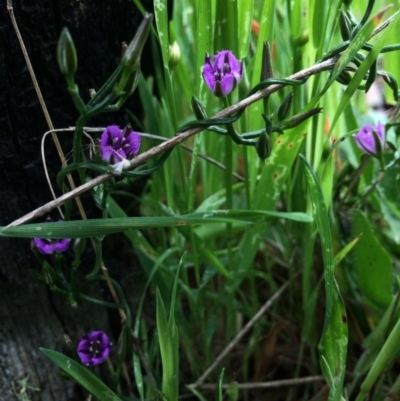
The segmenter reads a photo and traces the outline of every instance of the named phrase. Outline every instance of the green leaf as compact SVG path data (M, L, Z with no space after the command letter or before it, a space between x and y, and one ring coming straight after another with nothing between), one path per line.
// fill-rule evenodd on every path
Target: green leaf
M154 2L154 10L157 28L158 36L160 44L164 68L169 69L168 64L169 66L169 42L168 17L167 0L158 0Z
M338 253L336 255L334 259L334 266L338 265L353 248L358 242L360 240L361 236L361 234L355 238L348 244Z
M254 3L254 0L239 0L237 5L238 9L238 27L239 35L238 33L239 43L239 47L238 58L241 59L245 57L248 53L251 35L252 19Z
M214 25L212 20L213 12L213 6L214 2L211 0L200 0L198 3L197 14L198 12L198 27L202 28L197 30L197 48L196 69L195 74L198 97L203 104L206 105L208 96L211 93L205 84L201 73L205 58L206 53L210 54L214 54L213 43L213 35Z
M80 220L76 221L30 224L14 227L7 228L1 227L0 236L30 238L36 238L36 237L53 239L60 238L84 238L111 234L132 229L152 228L196 225L222 223L247 222L248 224L257 223L263 223L267 220L278 218L287 218L299 221L308 222L312 221L311 217L302 213L288 213L269 211L225 210L218 210L202 213L196 213L178 216L144 217L136 217Z
M117 395L101 381L90 371L87 368L68 357L60 353L50 349L40 348L41 352L42 352L57 365L66 372L77 382L81 385L100 401L122 401L120 397Z
M352 235L357 236L363 234L353 252L353 267L357 275L360 287L362 293L371 304L379 308L383 311L390 303L392 299L391 290L393 283L393 270L391 260L387 252L378 242L365 216L358 210L353 210L351 215Z
M315 220L320 237L324 267L325 290L326 296L326 307L324 329L319 345L320 356L321 360L321 368L330 386L329 400L340 400L343 392L343 384L346 361L348 337L348 333L346 312L342 298L334 276L334 264L332 239L328 213L320 185L315 174L307 160L301 155L301 159L304 165L308 189L311 200Z

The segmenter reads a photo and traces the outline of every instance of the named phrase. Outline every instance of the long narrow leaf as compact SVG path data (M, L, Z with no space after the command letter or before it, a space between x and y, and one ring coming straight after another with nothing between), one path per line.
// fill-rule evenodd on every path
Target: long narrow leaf
M343 392L343 384L346 360L348 336L347 329L347 320L345 308L334 275L334 268L333 247L328 212L325 203L320 185L316 176L307 160L302 156L300 156L305 168L306 178L316 224L320 236L324 267L325 290L326 296L326 306L324 330L319 345L321 360L321 368L330 385L330 400L340 400Z
M132 229L151 228L197 225L207 224L224 223L243 221L249 224L256 223L265 223L265 221L276 218L287 218L305 222L312 222L311 216L301 213L291 213L289 214L280 212L228 210L219 210L203 213L195 213L188 215L176 216L148 217L138 217L82 220L59 223L52 223L30 224L8 228L1 227L0 236L34 238L83 238L116 233Z
M89 370L87 368L68 357L60 353L50 349L40 348L41 352L42 352L57 365L67 373L100 401L123 401L116 394L101 381Z

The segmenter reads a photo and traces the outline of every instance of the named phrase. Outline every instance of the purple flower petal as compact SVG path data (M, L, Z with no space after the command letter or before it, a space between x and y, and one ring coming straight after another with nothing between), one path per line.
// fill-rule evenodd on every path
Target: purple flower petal
M366 154L372 156L378 156L381 152L384 146L385 142L385 132L384 125L379 122L376 127L368 124L363 126L360 130L354 137L355 142L358 147Z
M99 364L105 361L108 357L110 352L111 346L107 335L102 331L92 331L91 333L85 334L82 336L81 340L78 345L77 350L78 355L80 358L82 363L89 366L94 366Z
M120 147L121 142L122 138L122 133L119 127L115 125L111 125L106 128L101 137L101 146L113 146Z
M60 253L65 252L68 248L70 243L70 239L50 239L34 238L33 243L39 251L43 254L47 254ZM52 221L50 218L48 221Z
M383 124L379 122L378 123L376 127L376 130L377 134L381 141L382 145L382 147L385 143L385 128Z
M141 137L138 133L134 132L130 126L127 126L124 130L124 134L125 142L122 147L125 153L128 157L135 156L139 153L139 151L141 143Z
M100 154L103 160L108 163L118 163L137 155L139 151L140 147L141 138L139 134L133 131L131 127L125 127L123 133L117 125L111 125L106 128L101 137L100 146Z
M230 75L225 75L221 80L221 88L223 96L225 96L231 92L235 87L237 82L236 79L233 74L228 74Z
M212 92L214 92L215 86L215 82L216 82L214 74L214 69L209 56L207 55L205 63L202 72L203 78L208 86Z
M111 158L112 154L113 156L114 150L112 146L107 146L101 145L100 148L100 153L102 158L105 162L110 163Z

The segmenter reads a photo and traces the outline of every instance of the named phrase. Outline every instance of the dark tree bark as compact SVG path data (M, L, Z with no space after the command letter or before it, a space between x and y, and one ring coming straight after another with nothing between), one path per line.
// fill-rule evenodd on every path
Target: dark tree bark
M39 352L39 346L61 351L65 349L64 334L68 334L75 344L85 330L95 329L112 330L107 312L99 307L84 303L73 309L66 299L49 291L45 284L31 277L28 269L39 267L30 249L30 240L12 239L0 237L0 392L2 401L10 401L18 398L10 392L24 390L16 381L28 378L27 384L39 390L25 389L31 400L55 401L84 400L84 392L72 382L60 380L55 373L57 367ZM131 0L14 0L14 11L23 38L51 117L56 128L73 126L77 116L55 58L57 41L62 28L67 25L75 42L78 55L77 81L83 97L88 100L88 88L99 88L118 65L122 41L130 42L142 18ZM18 43L3 1L0 13L0 137L0 225L3 226L52 199L46 183L40 156L40 143L42 136L48 129ZM61 166L52 141L47 139L47 160L53 180ZM128 121L122 112L114 116L107 115L91 123L101 126L114 123L122 126ZM65 154L71 150L71 132L59 135ZM95 284L90 289L98 299L106 296L102 287ZM90 216L97 213L87 198L85 205ZM149 57L142 57L142 68L146 70L146 61ZM132 260L131 255L121 253L119 257ZM130 109L135 109L132 101Z

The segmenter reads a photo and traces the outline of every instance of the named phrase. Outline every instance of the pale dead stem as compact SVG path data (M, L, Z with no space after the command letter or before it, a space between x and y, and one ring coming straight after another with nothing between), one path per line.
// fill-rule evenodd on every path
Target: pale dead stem
M7 8L26 63L44 115L49 128L63 167L67 165L65 156L61 147L50 116L43 97L38 83L25 46L16 21L13 8L12 0L7 0ZM126 315L121 305L120 301L109 276L108 271L102 259L100 263L102 272L110 292L116 305L122 322L126 322ZM75 198L80 214L83 220L88 219L80 199L77 195L72 198ZM75 184L71 175L67 175L67 179L73 192L75 189ZM55 194L52 188L48 174L47 169L45 169L45 174L54 198L56 199ZM64 203L58 203L53 208L58 208L62 217L63 215L59 207ZM91 243L94 250L96 252L95 243L91 237Z
M264 304L258 311L236 335L224 349L215 359L213 362L198 379L195 383L191 384L190 387L197 388L201 387L204 381L209 375L219 364L232 350L239 342L249 331L254 325L266 312L283 293L287 289L289 285L294 278L298 277L299 273L296 273L293 278L293 279L288 281L280 287L278 291L276 291L272 297L267 300Z
M41 216L62 205L69 200L73 199L85 192L112 178L114 174L106 173L98 176L84 184L64 194L55 200L51 201L9 224L6 228L20 225ZM175 135L175 136L139 155L130 161L130 164L123 171L130 170L144 164L145 162L183 142L194 135L207 129L204 127L196 127ZM280 84L276 84L268 87L241 101L234 105L227 108L216 114L213 118L223 118L228 117L245 108L257 101L281 89L284 85ZM288 79L295 80L300 80L321 72L332 69L337 61L337 56L327 60L289 76Z
M40 207L9 224L6 228L20 225L41 216L62 205L69 200L76 198L83 193L112 178L113 174L103 174L76 188L71 185L72 190L56 199ZM198 127L179 133L172 138L150 149L134 158L124 170L127 171L137 167L143 164L148 160L181 143L199 132L206 130L206 127ZM279 84L275 84L263 89L239 102L235 105L229 107L216 114L213 118L223 118L228 117L245 108L257 101L281 89L285 85ZM335 56L331 58L300 71L288 77L288 79L295 80L302 80L318 73L332 69L335 65L339 56ZM393 15L385 21L372 32L370 38L376 35L386 28L391 22L395 15ZM7 0L7 8L12 16L12 0Z
M326 379L321 375L319 376L311 376L300 378L280 380L261 382L239 383L235 383L235 384L239 390L260 389L272 388L277 387L283 387L300 385L308 383L323 381ZM196 388L206 390L214 390L218 388L218 383L207 383L196 386ZM221 388L226 389L233 386L233 383L228 384L224 383Z

